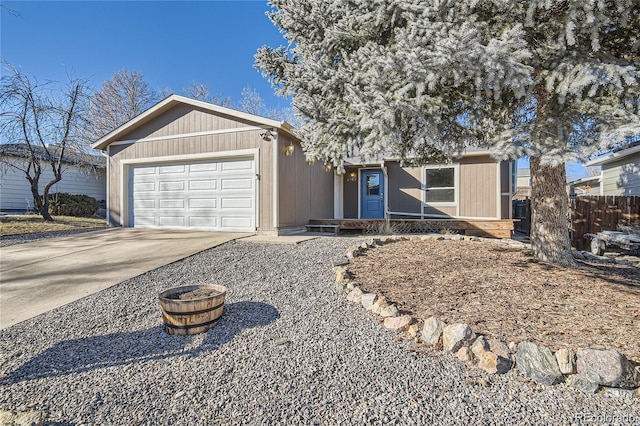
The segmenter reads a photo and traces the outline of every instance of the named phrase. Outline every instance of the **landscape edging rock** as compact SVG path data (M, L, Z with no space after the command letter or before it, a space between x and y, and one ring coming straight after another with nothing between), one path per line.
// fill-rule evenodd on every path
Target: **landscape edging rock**
M421 331L417 320L407 315L402 315L394 304L388 302L384 296L366 292L368 299L364 307L380 317L385 327L399 332L403 332L437 350L446 351L443 347L443 338L445 329L465 330L465 337L447 350L454 353L462 362L482 369L489 374L504 374L515 368L528 378L540 384L553 385L564 382L574 388L586 393L594 393L598 392L616 395L618 390L622 396L640 398L640 366L636 366L622 354L614 350L605 350L616 353L622 369L638 381L621 383L623 387L614 387L615 382L603 387L601 383L594 383L591 372L585 371L584 363L578 364L576 355L592 349L582 349L562 348L554 352L544 346L532 342L506 343L494 338L489 340L494 344L493 349L485 336L476 333L466 324L456 323L448 325L436 317L427 318ZM393 236L371 239L356 246L351 246L345 253L346 261L333 268L336 273L336 287L351 296L349 299L355 303L362 304L362 294L348 269L349 261L359 256L367 250L389 243L412 240L459 240L496 242L509 245L526 247L526 244L511 240L499 240L476 237L465 237L458 235L427 234L420 236ZM523 350L534 347L539 352L544 354L544 360L537 359L525 361ZM536 368L540 365L544 365L555 374L548 375L542 374ZM355 288L361 297L353 297ZM594 366L598 369L605 369L609 366ZM531 368L530 361L538 365ZM573 253L576 258L583 253ZM628 368L634 369L630 374ZM426 331L429 336L423 336Z

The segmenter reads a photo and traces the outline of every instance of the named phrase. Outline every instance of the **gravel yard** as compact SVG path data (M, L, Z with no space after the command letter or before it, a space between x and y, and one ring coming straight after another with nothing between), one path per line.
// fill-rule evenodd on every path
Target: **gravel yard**
M538 424L640 424L640 399L626 401L598 395L588 396L562 385L552 387L536 386L512 373L495 377L465 366L451 355L433 351L416 353L412 345L381 326L373 315L360 306L351 304L334 287L333 261L343 259L344 250L359 239L322 238L297 245L267 245L239 241L226 244L153 271L0 332L0 410L44 410L48 424L180 425L195 424ZM168 336L162 329L156 294L173 286L215 282L228 287L225 314L210 332L195 336Z

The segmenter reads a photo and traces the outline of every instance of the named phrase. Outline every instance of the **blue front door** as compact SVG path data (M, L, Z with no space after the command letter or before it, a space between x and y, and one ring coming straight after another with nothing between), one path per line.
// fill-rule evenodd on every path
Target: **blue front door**
M361 170L361 218L384 218L384 177L381 169L376 169L372 170Z

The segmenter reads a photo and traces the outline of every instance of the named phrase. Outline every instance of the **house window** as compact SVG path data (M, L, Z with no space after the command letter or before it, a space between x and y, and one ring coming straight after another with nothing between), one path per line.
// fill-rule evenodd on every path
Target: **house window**
M438 203L455 203L457 199L456 194L457 168L454 166L444 166L442 167L427 167L425 170L425 202L429 204Z

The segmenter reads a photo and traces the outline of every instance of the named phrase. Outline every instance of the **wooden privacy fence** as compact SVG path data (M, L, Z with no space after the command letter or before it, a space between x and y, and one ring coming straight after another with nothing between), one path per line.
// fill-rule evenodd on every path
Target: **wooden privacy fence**
M640 226L640 196L580 196L571 200L570 205L572 245L578 249L582 250L589 246L589 241L584 238L584 234L589 233L595 233L606 230L616 231L618 224Z

